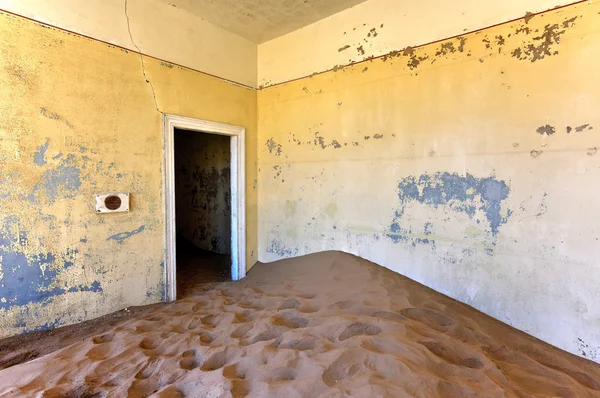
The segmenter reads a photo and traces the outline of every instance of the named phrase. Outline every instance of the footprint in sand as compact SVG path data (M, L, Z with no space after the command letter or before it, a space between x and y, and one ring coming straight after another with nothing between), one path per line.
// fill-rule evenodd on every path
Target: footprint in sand
M246 378L246 374L247 372L241 367L239 363L234 363L223 368L223 376L226 378L231 380L236 379L244 380Z
M155 337L146 337L139 343L139 347L143 349L149 349L147 350L155 349L160 345L161 341L161 340Z
M456 351L458 350L451 349L442 343L438 341L419 341L419 344L421 344L434 354L439 357L453 364L474 369L480 369L484 367L482 360L474 357L463 357Z
M399 311L401 315L416 321L424 324L438 331L445 331L446 329L454 324L454 322L452 319L440 314L433 311L421 308L406 308Z
M109 358L111 355L112 348L110 344L103 344L101 345L97 345L90 349L86 354L87 357L93 360L103 360Z
M213 371L221 368L225 366L229 362L240 355L242 351L240 349L228 347L223 351L214 354L204 362L200 369L203 371Z
M407 318L403 316L391 312L383 311L378 311L373 313L372 312L371 316L374 317L392 321L396 322L400 322L402 323L407 321Z
M268 381L271 382L290 381L296 379L298 373L297 369L285 367L277 368L270 371Z
M198 367L202 364L201 355L194 349L186 351L182 354L182 358L179 363L180 367L185 370L192 370Z
M293 340L286 342L278 344L277 348L282 349L292 349L300 351L304 351L313 349L317 346L316 339L307 337L299 340Z
M382 330L378 326L357 322L350 325L341 333L339 337L338 336L339 341L343 341L352 337L360 335L375 335L380 334Z
M239 339L243 338L254 326L254 323L247 323L240 326L235 330L231 333L230 337L234 338Z
M290 298L290 299L285 300L278 309L278 311L289 309L295 309L301 306L301 302L298 300L294 298Z
M137 323L135 329L134 333L139 334L147 333L156 330L156 325L155 325L151 322L142 322L144 321Z
M257 335L253 338L246 339L241 341L239 345L246 346L259 342L273 340L280 337L290 329L284 327L274 326L276 327L271 327Z
M355 376L357 374L364 368L363 361L364 363L364 356L354 350L352 351L347 351L335 360L325 371L322 376L323 381L330 387L334 387L340 382L349 377Z
M201 325L202 323L200 319L196 317L193 317L187 326L187 330L191 330L195 329Z
M150 357L146 362L140 371L136 373L135 378L138 379L147 379L151 377L157 370L162 363L163 359L159 357Z
M278 326L284 326L293 329L303 328L308 325L309 321L308 319L296 316L292 313L283 313L285 314L278 315L271 318L273 325Z
M304 303L304 304L300 306L297 310L300 312L305 313L313 313L319 311L320 308L312 304L308 303Z
M202 345L208 345L212 343L216 338L217 337L213 334L209 332L203 332L199 334L199 339Z
M215 328L218 324L218 319L219 315L207 315L201 319L201 323L206 326L211 328Z
M161 383L157 377L152 377L147 379L140 379L134 380L129 389L128 388L127 398L142 398L147 397L153 394L163 387L165 383Z
M239 313L235 313L233 321L233 323L246 323L254 320L260 315L249 310L244 310L243 312Z
M102 335L93 337L92 341L93 341L94 344L100 344L110 342L113 340L115 334L113 333L109 333Z

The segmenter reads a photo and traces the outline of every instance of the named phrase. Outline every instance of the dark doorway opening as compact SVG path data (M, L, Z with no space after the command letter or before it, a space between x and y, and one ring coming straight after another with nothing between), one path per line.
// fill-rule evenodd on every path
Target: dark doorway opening
M230 137L202 132L175 129L174 139L175 145L175 208L176 230L176 265L177 299L188 297L200 291L203 283L231 280L231 173L230 166L231 160Z

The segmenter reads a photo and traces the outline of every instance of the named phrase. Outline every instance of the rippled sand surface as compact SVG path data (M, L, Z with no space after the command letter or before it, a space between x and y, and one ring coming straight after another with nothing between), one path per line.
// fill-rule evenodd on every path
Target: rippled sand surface
M0 396L83 397L244 397L405 397L600 397L600 365L563 352L415 282L355 256L338 252L326 252L268 264L257 264L243 281L208 284L191 297L153 309L108 331L35 360L0 371Z

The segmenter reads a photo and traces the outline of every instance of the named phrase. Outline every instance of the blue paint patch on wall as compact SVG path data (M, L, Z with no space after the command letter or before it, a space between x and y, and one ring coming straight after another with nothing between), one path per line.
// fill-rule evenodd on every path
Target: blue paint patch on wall
M69 288L68 292L102 292L103 290L99 281L94 281L91 285L87 286L83 285L79 285L74 287Z
M47 164L45 157L47 151L49 147L49 141L47 140L44 144L37 148L39 149L34 153L34 163L39 166L43 166L43 165Z
M298 248L290 248L285 245L282 241L278 239L273 239L270 243L267 248L268 253L276 254L280 258L284 258L296 256L299 252Z
M81 186L81 172L79 168L69 165L63 164L55 168L45 171L40 181L35 185L33 193L27 196L27 199L34 203L38 202L36 195L39 192L44 192L49 199L50 203L54 203L59 197L64 198L73 198Z
M107 241L112 240L116 241L121 244L127 239L144 231L145 229L145 225L141 225L138 229L128 232L122 232L111 236L107 238Z
M489 224L492 237L496 238L500 226L506 223L512 212L509 210L502 216L502 202L508 198L511 189L505 181L497 180L494 176L479 178L467 173L466 176L461 176L456 173L440 172L433 174L423 174L417 178L413 176L405 177L398 185L398 194L401 204L400 209L396 210L390 228L389 238L395 243L409 239L413 240L413 247L417 243L431 243L429 239L410 238L411 231L406 231L401 227L401 223L407 203L416 202L436 208L447 205L453 211L466 214L471 218L475 218L478 211L482 211ZM432 224L428 222L425 226L425 235L431 235Z
M64 294L72 289L57 280L59 272L73 264L64 259L61 265L53 253L40 253L33 255L27 255L22 251L27 242L27 233L21 230L15 235L12 231L19 229L12 226L18 221L13 218L7 220L0 230L0 255L3 273L0 282L0 297L4 298L5 302L0 301L0 309L8 309L15 306L21 306L33 303L41 303L46 306L53 297ZM88 286L81 285L75 288L78 291L102 292L101 284L97 281ZM69 254L59 257L69 258Z
M14 326L18 328L25 328L21 333L29 333L53 329L60 325L61 321L57 319L53 322L48 322L42 325L32 328L27 328L26 329L27 325L26 322L24 318L20 318Z
M44 190L48 197L53 201L57 198L62 191L64 196L69 197L69 192L77 191L81 187L80 173L81 173L79 168L72 166L60 166L56 168L46 171L44 174L42 182L44 187Z

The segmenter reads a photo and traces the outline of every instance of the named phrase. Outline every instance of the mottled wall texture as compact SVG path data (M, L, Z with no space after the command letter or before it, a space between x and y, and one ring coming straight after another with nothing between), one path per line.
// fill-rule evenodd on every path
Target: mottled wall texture
M154 303L165 299L162 113L169 113L243 126L247 128L247 192L248 264L255 263L256 235L256 92L195 72L45 26L4 13L0 15L0 337L67 324L99 316L128 306ZM94 194L109 191L131 192L131 211L127 213L97 215L94 206Z
M221 254L231 254L231 179L230 162L231 158L230 137L221 135L193 132L182 130L175 130L175 166L176 224L177 234L188 240L199 248Z
M333 71L261 90L258 95L259 129L259 259L265 261L331 249L354 253L395 270L565 350L600 362L600 208L598 204L600 171L600 2L591 1L418 48L408 48ZM386 31L374 26L380 36Z

